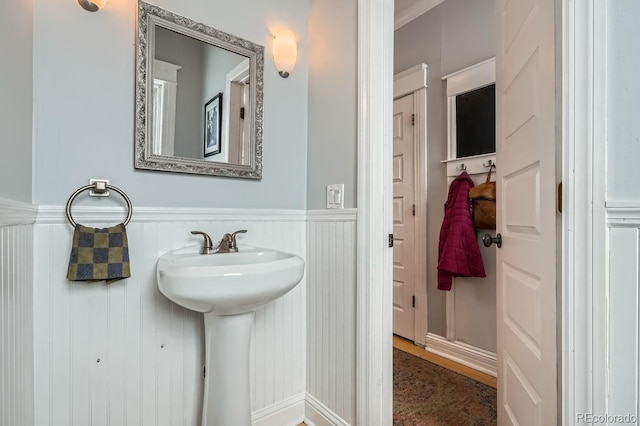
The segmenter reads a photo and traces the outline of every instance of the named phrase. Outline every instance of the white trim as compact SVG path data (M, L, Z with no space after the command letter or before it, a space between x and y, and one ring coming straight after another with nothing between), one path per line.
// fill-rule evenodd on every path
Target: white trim
M176 84L178 83L178 77L177 75L182 66L160 60L154 59L154 73L153 78Z
M607 413L607 343L606 336L607 270L608 244L606 234L605 187L606 171L604 158L606 154L606 19L607 3L596 0L563 0L562 21L563 100L563 183L562 264L561 309L562 313L561 390L562 424L573 424L578 413Z
M425 350L476 370L490 375L497 378L497 358L496 353L472 346L459 341L451 341L441 336L431 333L427 333Z
M154 59L154 67L153 84L154 92L153 115L154 119L153 128L153 139L152 150L154 154L158 155L173 156L175 145L176 97L177 96L178 72L182 67L178 65Z
M457 177L464 169L469 175L482 174L487 174L489 170L489 167L485 165L490 159L495 166L496 162L496 153L488 153L472 156L442 160L441 163L446 164L447 172L447 177ZM495 172L495 168L492 170Z
M444 0L415 0L413 5L399 13L395 18L394 23L394 30L397 30L440 4L444 2Z
M347 222L356 221L357 213L357 208L350 208L346 209L328 209L306 210L306 220L309 222L329 222L333 221L342 222Z
M312 395L308 393L306 395L304 417L304 423L308 426L349 426L349 424L344 420L328 408Z
M456 96L471 91L494 84L496 80L496 72L495 57L494 57L442 77L442 81L446 81L447 103L447 157L447 161L460 160L454 164L447 164L448 175L451 169L455 170L465 159L471 157L457 158L457 125Z
M393 232L391 205L392 189L392 141L393 55L393 1L358 0L358 114L357 207L357 259L356 390L356 417L359 425L376 426L392 424L392 299L392 253L387 244L388 235Z
M626 205L619 203L614 207L609 205L613 203L608 203L606 210L606 222L609 227L631 227L636 228L640 227L640 207L637 202L633 202Z
M298 424L302 422L305 417L305 401L306 397L305 393L301 393L280 401L270 406L260 409L252 413L252 426L279 426L287 424Z
M420 89L427 88L427 74L428 68L427 64L421 63L395 75L394 74L393 95L394 100L406 95L419 91Z
M329 210L267 209L239 209L205 208L153 207L134 207L131 222L203 221L218 220L248 220L260 222L267 221L281 221L290 222L313 221L318 222L335 221L340 222L357 220L357 208ZM122 220L125 215L125 208L111 206L107 207L79 206L72 209L72 213L75 220L80 223L92 223L117 222ZM67 223L64 206L42 206L38 209L34 207L33 220L29 223L48 224L54 224ZM0 198L0 209L2 209L2 202Z
M302 222L306 220L305 210L235 209L205 208L144 207L134 207L131 222L160 222L179 221L190 222L218 220L232 221L237 220L248 220L258 222L268 222L272 221L287 222ZM109 222L117 223L125 218L125 207L107 207L79 206L72 209L73 219L79 223L102 223ZM53 224L68 223L63 206L41 206L38 212L36 224Z
M27 224L32 224L35 222L38 210L38 207L32 204L8 199L0 197L0 227Z
M421 346L425 345L424 337L428 329L427 318L427 283L428 279L427 264L428 249L427 244L428 237L427 214L428 193L427 166L428 153L427 144L427 99L426 76L426 64L424 70L425 86L414 92L414 111L416 119L414 129L415 153L414 157L416 168L414 201L416 206L415 211L415 235L420 237L415 243L415 288L414 292L416 305L414 319L415 327L414 332L415 339L414 343Z
M456 286L452 284L452 288L446 292L445 301L445 335L447 339L454 341L456 340L455 313L455 296ZM455 277L453 280L455 284Z
M640 202L637 200L613 200L611 201L606 201L605 205L608 210L623 209L627 209L633 214L633 210L640 210Z
M453 96L495 83L496 79L495 61L495 57L486 60L454 72L442 77L442 81L446 81L447 87L447 97Z
M223 122L222 136L223 144L223 159L218 161L229 162L229 143L230 121L229 117L231 102L231 82L244 82L249 79L250 71L250 62L248 58L239 63L239 64L226 74L225 85L225 90L223 96L222 122ZM241 150L244 148L241 144ZM241 160L240 164L244 164Z

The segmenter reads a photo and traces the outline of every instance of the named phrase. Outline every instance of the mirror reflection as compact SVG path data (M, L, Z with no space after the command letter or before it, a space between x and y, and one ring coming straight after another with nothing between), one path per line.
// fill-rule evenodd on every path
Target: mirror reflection
M183 157L236 164L248 164L248 126L245 122L244 113L249 109L249 58L158 26L155 30L155 42L153 84L153 120L154 136L152 144L154 154Z
M223 176L261 178L262 96L263 47L196 22L144 2L139 2L138 61L136 85L136 168Z

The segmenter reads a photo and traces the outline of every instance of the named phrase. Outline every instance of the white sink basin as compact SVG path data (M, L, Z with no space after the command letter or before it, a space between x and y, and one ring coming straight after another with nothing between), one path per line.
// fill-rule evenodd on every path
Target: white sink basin
M199 254L200 246L192 246L165 254L159 258L157 265L157 278L159 290L169 299L184 307L204 314L205 333L206 373L203 400L202 426L251 426L250 387L250 339L255 310L265 305L290 291L301 281L304 271L304 260L297 255L272 249L238 246L239 252L235 253Z
M293 254L271 249L240 246L238 253L223 253L203 255L199 254L200 246L193 246L168 253L160 257L157 266L157 276L159 289L167 298L184 307L202 313L213 312L219 315L231 315L253 311L287 293L300 282L304 271L304 260Z

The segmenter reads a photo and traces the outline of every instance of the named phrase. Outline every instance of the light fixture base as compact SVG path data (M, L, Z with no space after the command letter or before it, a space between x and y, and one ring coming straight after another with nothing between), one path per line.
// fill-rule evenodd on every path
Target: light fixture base
M287 78L290 74L289 72L285 71L279 71L278 74L283 78Z
M95 12L99 10L99 7L93 2L89 0L78 0L78 2L82 8L90 12Z

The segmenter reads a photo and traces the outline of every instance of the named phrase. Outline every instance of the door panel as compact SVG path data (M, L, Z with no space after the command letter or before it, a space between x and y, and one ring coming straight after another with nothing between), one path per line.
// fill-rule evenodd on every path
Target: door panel
M556 164L555 31L555 0L497 0L496 88L497 116L497 183L498 194L497 229L502 235L503 246L497 250L498 366L498 425L533 425L548 426L557 424L556 289L556 207L555 202Z
M415 195L414 176L414 136L412 118L414 108L413 95L409 95L394 101L393 130L393 203L394 243L393 254L393 333L411 340L415 340L415 309L412 304L415 288L415 267L414 263L415 243L415 218L413 214L413 208Z

